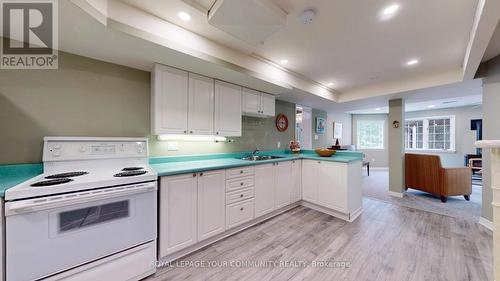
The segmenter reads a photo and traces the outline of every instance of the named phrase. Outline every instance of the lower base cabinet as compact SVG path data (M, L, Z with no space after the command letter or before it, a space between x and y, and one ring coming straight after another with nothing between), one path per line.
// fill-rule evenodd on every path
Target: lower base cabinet
M273 211L274 209L275 194L274 189L274 164L264 164L255 166L255 192L254 196L255 200L255 217L258 217L264 215Z
M176 252L196 243L197 242L211 237L225 231L225 170L219 170L210 172L189 174L176 176L161 177L160 181L159 248L159 256L162 257Z
M361 162L342 163L327 161L307 160L303 160L302 167L302 195L304 201L316 204L348 215L359 211L362 206L361 173Z

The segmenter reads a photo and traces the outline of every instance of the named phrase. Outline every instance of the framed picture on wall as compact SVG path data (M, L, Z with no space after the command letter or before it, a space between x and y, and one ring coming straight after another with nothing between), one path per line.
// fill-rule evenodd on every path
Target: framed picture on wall
M333 122L333 138L336 139L341 139L342 137L342 123L338 122Z
M316 117L316 133L323 134L325 133L326 126L326 122L325 118L320 117Z

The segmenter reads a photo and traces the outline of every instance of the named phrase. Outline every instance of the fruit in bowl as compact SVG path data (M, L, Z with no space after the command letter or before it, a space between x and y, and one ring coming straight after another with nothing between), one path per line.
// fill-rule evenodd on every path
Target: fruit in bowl
M330 157L336 153L336 150L324 149L316 149L315 151L319 156L324 157Z

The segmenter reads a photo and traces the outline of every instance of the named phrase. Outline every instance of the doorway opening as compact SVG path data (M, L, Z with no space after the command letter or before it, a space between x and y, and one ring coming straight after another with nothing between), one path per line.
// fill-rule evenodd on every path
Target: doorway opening
M308 150L312 150L312 109L301 105L296 105L296 118L295 139L301 144L301 149Z

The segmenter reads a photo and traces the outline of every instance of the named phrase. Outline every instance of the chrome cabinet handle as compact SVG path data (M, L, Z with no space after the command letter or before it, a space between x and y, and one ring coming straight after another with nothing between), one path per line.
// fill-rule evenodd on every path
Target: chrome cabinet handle
M241 209L240 207L240 211L243 211L244 210L243 206Z
M240 174L241 174L245 171L242 170L240 170Z
M203 173L200 173L200 176L203 176Z
M241 198L245 195L241 194L240 197Z
M184 133L187 133L187 130L184 130Z
M239 184L242 186L245 184L242 182Z
M190 134L193 134L193 131L190 131Z
M192 173L194 174L191 176L196 177L196 173Z

